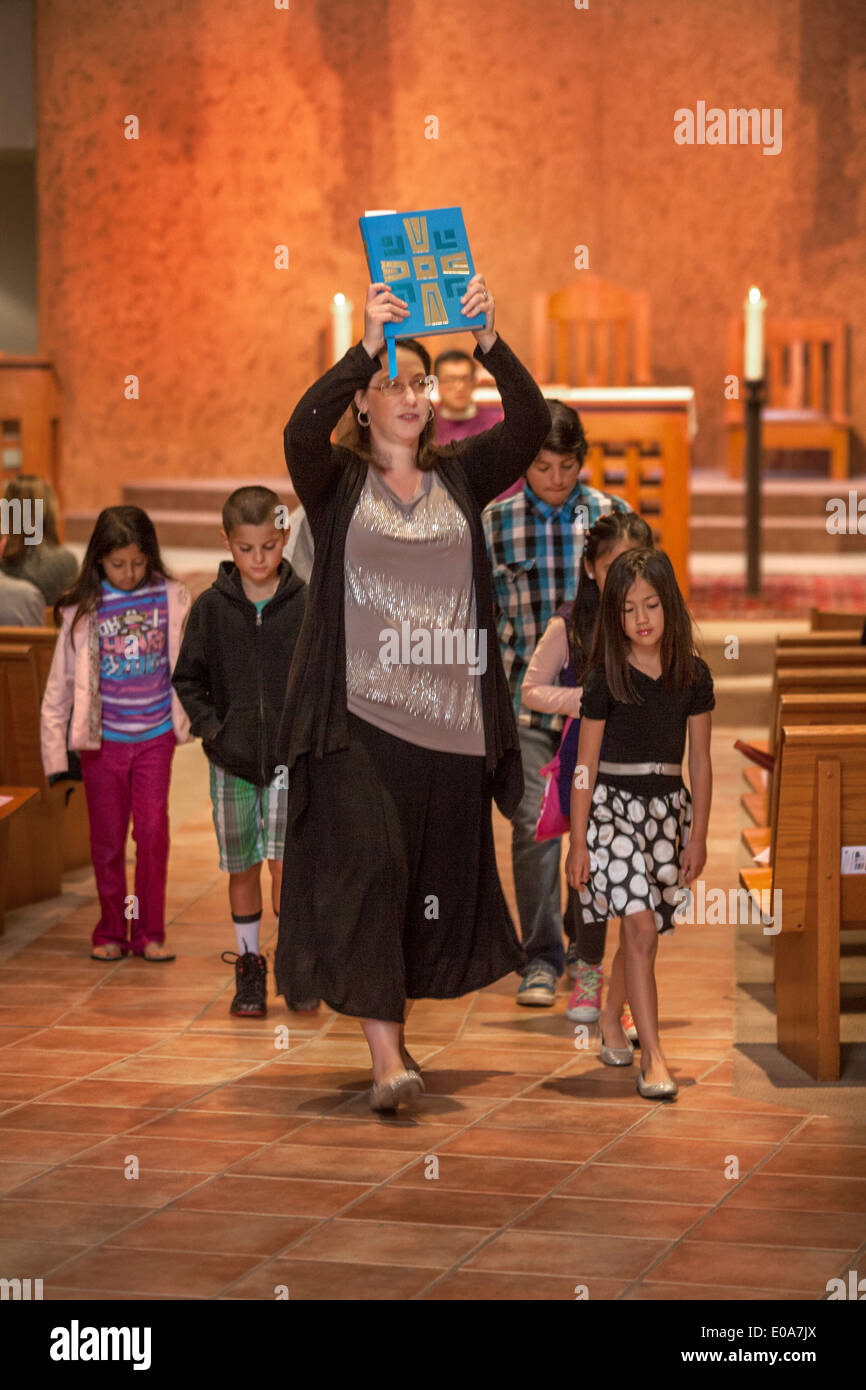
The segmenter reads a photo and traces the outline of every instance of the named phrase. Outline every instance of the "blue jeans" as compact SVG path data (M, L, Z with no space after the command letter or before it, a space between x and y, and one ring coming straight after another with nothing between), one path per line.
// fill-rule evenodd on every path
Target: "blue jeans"
M524 796L512 820L512 866L522 942L529 959L528 969L542 962L549 964L559 977L564 970L563 919L561 903L560 866L561 842L559 838L538 842L535 837L544 781L539 770L555 756L560 737L558 733L518 726L525 785Z

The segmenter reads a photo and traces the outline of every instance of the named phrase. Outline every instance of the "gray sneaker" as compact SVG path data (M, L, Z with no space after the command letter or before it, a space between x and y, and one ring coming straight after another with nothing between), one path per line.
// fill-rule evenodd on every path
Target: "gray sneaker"
M519 1004L530 1006L550 1006L554 1004L556 996L556 974L552 966L543 962L529 966L518 990L516 998Z

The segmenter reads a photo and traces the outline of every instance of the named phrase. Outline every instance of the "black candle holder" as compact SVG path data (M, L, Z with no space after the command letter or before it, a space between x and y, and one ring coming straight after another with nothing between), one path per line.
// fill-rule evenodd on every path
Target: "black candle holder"
M761 474L762 454L761 431L761 411L765 401L764 380L751 381L747 379L745 405L746 553L746 594L751 597L761 596Z

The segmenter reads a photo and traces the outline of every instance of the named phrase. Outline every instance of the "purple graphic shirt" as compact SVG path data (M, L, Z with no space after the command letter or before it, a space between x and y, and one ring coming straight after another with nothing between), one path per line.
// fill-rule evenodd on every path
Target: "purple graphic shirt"
M168 660L168 607L165 580L155 574L132 591L120 590L103 579L101 587L102 596L97 615L100 653L100 692L102 703L102 732L104 740L134 742L152 739L172 729L170 674Z

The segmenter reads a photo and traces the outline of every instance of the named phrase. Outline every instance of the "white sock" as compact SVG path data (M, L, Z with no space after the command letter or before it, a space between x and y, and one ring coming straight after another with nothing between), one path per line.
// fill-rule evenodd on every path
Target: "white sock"
M262 913L239 916L232 914L237 940L237 949L240 954L249 952L259 955L259 932Z

